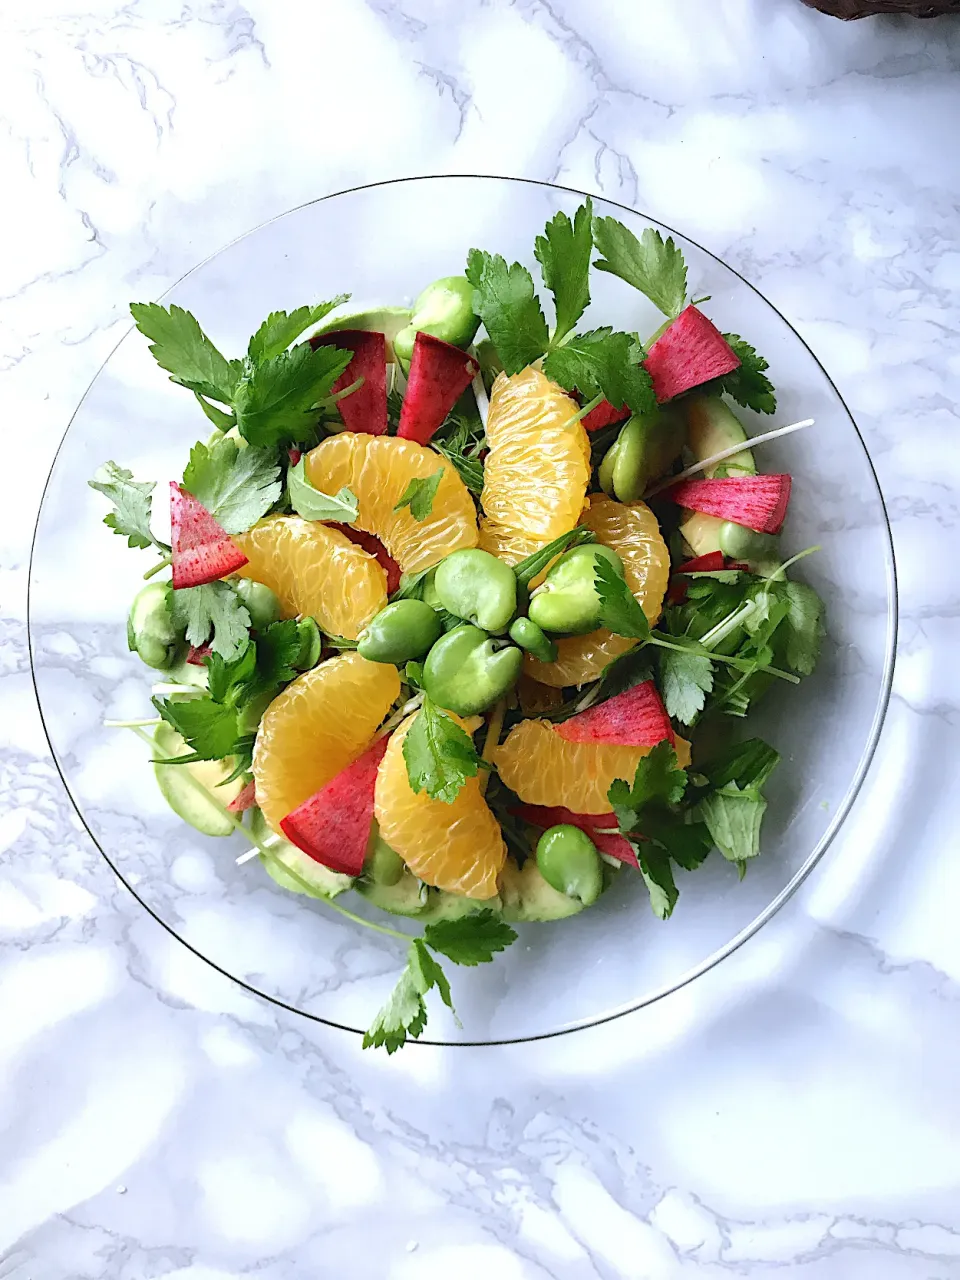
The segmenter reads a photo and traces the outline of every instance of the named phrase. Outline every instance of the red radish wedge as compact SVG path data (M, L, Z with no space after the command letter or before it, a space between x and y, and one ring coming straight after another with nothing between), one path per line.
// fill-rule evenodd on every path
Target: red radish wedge
M554 730L567 741L586 743L603 743L634 746L653 746L664 740L674 741L674 734L667 714L653 681L649 679L604 702L588 709L557 725Z
M386 735L280 822L281 829L288 840L316 861L339 873L355 876L361 873L366 855L374 813L374 793L378 768L387 748L390 735Z
M514 810L522 819L531 825L546 830L557 825L573 825L584 831L600 851L634 867L640 867L631 842L617 832L617 820L614 813L594 814L579 814L561 806L550 807L531 805L523 805Z
M781 531L790 498L792 480L790 474L773 474L684 481L664 489L663 496L688 509L740 524L757 532L775 534Z
M384 569L387 577L387 592L389 596L398 589L401 577L401 570L399 565L390 555L381 541L374 535L341 523L331 523L329 527L337 529L351 541L373 555Z
M630 416L630 409L626 406L618 408L605 399L581 420L584 428L589 432L596 432L608 426L621 421Z
M725 557L721 551L715 551L686 561L676 568L673 573L679 575L703 572L714 572L725 569Z
M362 377L362 385L345 397L337 401L337 407L348 430L361 434L382 435L387 431L386 350L385 334L379 332L355 330L341 330L336 332L316 336L310 339L311 347L330 346L354 352L351 362L333 385L333 394L339 393Z
M419 330L415 339L397 436L427 444L479 370L479 364L463 350Z
M188 664L198 666L206 666L205 659L211 652L210 646L205 644L199 647L190 645L187 652L185 660Z
M251 779L227 806L229 812L242 812L256 806L255 782Z
M172 585L176 589L198 586L215 581L237 570L248 563L248 559L227 534L219 523L188 490L175 482L170 482L171 512Z
M721 333L704 314L692 305L688 306L653 345L644 364L651 377L657 398L660 403L666 402L696 387L732 372L741 364L740 360Z
M291 447L288 449L289 463L290 467L295 467L299 462L303 452L298 447Z

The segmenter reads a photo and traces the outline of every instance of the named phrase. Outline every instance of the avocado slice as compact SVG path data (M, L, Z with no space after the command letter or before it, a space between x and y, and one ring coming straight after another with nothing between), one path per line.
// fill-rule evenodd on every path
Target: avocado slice
M443 891L432 889L428 891L427 907L420 919L425 923L435 922L441 920L456 920L486 909L501 913L501 900L499 896L486 900L473 899Z
M697 461L701 461L735 445L747 442L749 438L742 424L733 412L718 395L694 398L687 407L688 444ZM756 465L752 452L747 448L706 470L704 475L712 479L715 475L756 474Z
M278 840L267 824L260 809L252 809L250 823L251 829L258 838L270 841L270 857L260 854L260 861L269 875L279 886L288 891L321 899L331 900L353 886L354 878L332 871L285 840Z
M372 308L330 318L318 327L311 336L346 330L356 330L384 333L386 341L386 357L389 364L396 360L393 344L397 334L409 325L413 314L410 309L397 306Z
M238 778L224 786L217 786L233 771L230 762L200 761L189 765L155 764L154 771L161 794L176 814L201 833L211 836L227 836L235 833L235 825L221 812L243 789L243 778ZM157 727L153 735L157 757L172 758L190 753L188 745L172 726L164 722Z
M544 922L560 920L577 914L585 908L583 903L558 892L547 883L540 872L535 859L531 855L520 868L512 857L508 857L500 878L500 893L504 920L515 922Z
M429 900L428 892L416 876L405 870L399 880L390 885L360 879L355 886L360 894L375 906L392 914L409 917L422 916L427 909Z

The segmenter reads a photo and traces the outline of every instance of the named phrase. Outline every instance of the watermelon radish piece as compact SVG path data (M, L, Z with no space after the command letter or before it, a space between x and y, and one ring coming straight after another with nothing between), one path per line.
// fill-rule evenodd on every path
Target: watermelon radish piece
M348 430L355 433L381 435L387 431L387 393L386 386L387 368L385 335L379 332L355 330L341 330L333 333L317 335L309 340L314 350L324 345L354 352L353 357L343 374L334 382L332 390L335 395L362 377L362 385L346 397L337 401L337 407Z
M673 572L678 575L706 572L714 572L725 569L725 557L721 551L715 551L686 561L676 568Z
M531 805L523 805L514 810L522 819L531 825L546 830L557 825L573 825L584 831L600 851L638 869L639 865L634 848L628 840L617 832L618 823L614 813L592 814L579 814L561 806L550 807Z
M397 436L427 444L479 370L479 364L463 350L419 330L415 339Z
M555 726L555 731L567 741L642 746L653 746L666 739L673 743L674 735L670 721L653 681L649 679L598 705L590 708Z
M668 605L681 605L686 602L688 595L688 584L680 577L673 577L670 581L666 593L665 600Z
M630 416L630 409L626 406L618 408L605 399L581 420L583 427L589 432L596 432L608 426L621 421Z
M188 664L198 666L206 666L205 660L211 652L210 646L205 644L197 647L189 645L185 660Z
M242 812L256 806L255 784L252 778L228 805L227 808L229 812Z
M219 523L188 490L175 482L170 482L171 512L172 586L176 589L198 586L218 580L247 564L248 559L227 534Z
M774 534L779 533L783 525L790 497L792 482L790 474L734 476L722 478L683 481L664 490L664 496L686 508L736 523L758 532Z
M658 402L664 403L696 387L732 372L741 364L740 360L721 333L703 313L692 305L687 307L653 345L643 365L651 377Z
M303 452L298 447L291 447L288 449L289 463L290 467L295 467L299 462Z
M387 578L387 594L390 595L398 589L401 577L401 570L399 565L390 555L380 540L374 535L345 524L332 523L328 526L336 529L345 535L350 541L359 546L375 557L379 564L384 568Z
M385 735L356 760L280 822L281 829L288 840L316 861L339 873L354 876L361 874L367 851L374 812L374 793L378 768L388 745L389 735Z

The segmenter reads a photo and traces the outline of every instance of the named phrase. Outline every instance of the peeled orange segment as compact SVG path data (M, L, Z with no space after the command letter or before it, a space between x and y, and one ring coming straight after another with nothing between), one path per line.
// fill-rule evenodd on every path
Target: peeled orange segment
M485 461L479 546L513 564L578 524L590 475L590 445L586 432L576 417L579 407L569 395L532 366L511 377L501 373L493 384L486 430L489 453Z
M415 717L410 717L395 731L380 766L375 795L375 813L382 838L396 851L414 874L428 884L458 895L485 900L497 895L497 879L507 855L499 824L481 795L478 777L468 779L451 805L411 790L401 747ZM462 726L464 722L456 716L450 717Z
M607 792L614 780L620 778L632 783L639 760L653 748L586 743L572 743L562 738L546 720L526 720L515 726L492 756L503 781L525 803L550 807L563 806L578 813L605 813L611 811ZM675 745L680 766L686 768L690 761L690 744L678 736Z
M279 516L267 518L234 539L249 561L238 573L270 587L279 598L283 617L312 616L326 633L355 640L362 628L387 603L386 574L373 556L331 527L295 516Z
M360 506L354 526L378 537L405 573L415 573L428 568L453 551L477 546L476 510L472 498L453 466L437 452L412 440L343 432L322 442L306 456L305 471L310 483L323 492L335 494L345 485L356 495ZM394 510L412 480L432 477L440 469L443 473L433 500L431 511L421 522L414 519L409 506Z
M260 723L253 754L253 772L258 803L270 827L280 835L280 821L363 754L400 692L400 680L395 666L370 662L354 652L323 662L288 685L268 707Z
M622 560L628 585L652 625L659 619L670 572L669 554L654 513L643 503L622 504L602 495L591 497L589 510L580 522L594 531L599 542L616 551ZM527 655L525 662L525 672L540 683L557 687L580 685L597 678L608 663L635 646L635 641L601 629L588 634L557 640L559 655L555 663L545 664Z

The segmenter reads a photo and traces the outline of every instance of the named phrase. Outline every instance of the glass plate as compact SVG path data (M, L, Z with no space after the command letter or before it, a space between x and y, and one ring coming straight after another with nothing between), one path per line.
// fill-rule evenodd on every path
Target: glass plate
M661 923L651 914L644 885L626 869L597 906L560 925L521 925L521 940L493 964L470 970L448 965L463 1029L432 996L428 1038L435 1043L499 1043L563 1033L634 1010L682 986L720 961L768 920L813 868L840 827L869 766L886 708L893 666L896 626L895 568L884 503L863 441L829 376L789 323L744 279L695 243L673 231L687 258L692 295L710 294L709 314L722 329L746 335L768 358L781 403L775 424L815 416L817 427L763 446L763 470L791 472L795 485L784 540L789 553L819 542L824 550L803 562L801 574L827 601L828 635L821 665L801 689L775 689L748 722L785 756L771 781L762 855L739 884L735 868L716 853L694 874L677 870L680 898L672 920ZM49 743L76 810L112 868L154 917L202 958L249 989L304 1015L353 1031L366 1028L403 966L403 944L352 923L315 901L280 890L256 861L237 867L242 838L206 839L175 817L158 794L145 746L124 730L105 729L102 720L148 715L151 675L125 647L125 614L147 563L103 527L104 501L85 484L100 462L113 458L143 479L180 477L189 446L209 428L188 393L166 381L139 334L130 331L86 392L59 449L41 504L31 562L29 621L33 676ZM572 214L583 194L547 184L503 178L459 176L410 179L357 188L311 203L254 230L198 267L172 288L165 299L193 311L224 353L237 355L267 312L350 291L355 304L409 303L429 280L461 270L474 244L534 266L533 239L559 207ZM605 324L649 334L661 320L650 304L621 280L596 272L584 327ZM653 219L598 198L595 212L615 215L640 233ZM395 924L358 900L352 908ZM755 434L772 424L756 417L747 426Z

